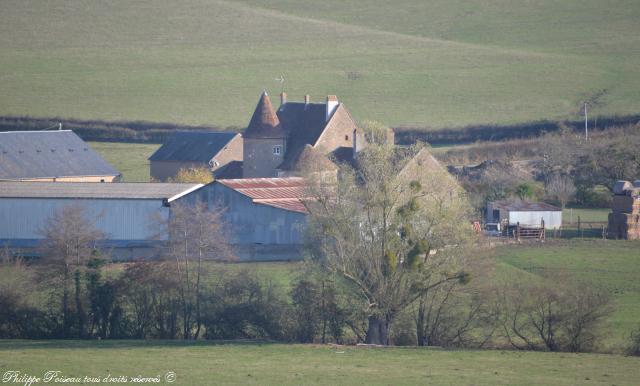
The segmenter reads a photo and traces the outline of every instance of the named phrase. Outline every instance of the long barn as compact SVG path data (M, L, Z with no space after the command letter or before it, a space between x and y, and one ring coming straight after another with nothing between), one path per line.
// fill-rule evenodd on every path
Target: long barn
M84 208L88 221L95 222L96 227L106 235L104 246L112 251L113 259L133 259L143 257L150 257L153 252L151 248L156 242L157 226L158 220L165 220L169 217L171 203L181 197L201 187L201 184L133 183L73 183L37 182L0 182L0 245L18 249L34 249L43 240L42 229L54 212L68 205L79 205Z

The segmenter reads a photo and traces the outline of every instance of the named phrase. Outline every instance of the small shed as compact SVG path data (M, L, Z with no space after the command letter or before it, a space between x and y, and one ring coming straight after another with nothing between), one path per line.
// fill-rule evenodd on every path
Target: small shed
M546 203L536 202L514 201L504 200L491 202L487 203L486 221L489 223L508 223L508 225L515 225L519 223L521 226L540 227L543 220L546 229L559 229L562 225L562 209Z

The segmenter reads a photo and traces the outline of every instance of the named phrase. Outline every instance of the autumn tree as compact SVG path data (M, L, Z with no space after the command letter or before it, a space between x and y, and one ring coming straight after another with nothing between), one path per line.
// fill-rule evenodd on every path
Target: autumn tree
M78 204L71 204L58 209L52 215L45 224L41 232L44 236L44 240L42 246L44 258L54 266L62 270L62 303L63 331L64 337L70 337L71 321L71 313L69 303L71 274L74 278L75 310L78 332L78 336L84 337L86 333L86 316L83 308L81 282L81 275L88 260L92 258L97 250L96 243L106 236L96 227L95 222L91 220L85 208Z
M451 281L463 282L469 279L458 257L471 229L466 215L468 209L462 192L441 174L442 170L430 154L419 147L401 150L387 143L370 145L358 155L358 165L355 169L347 165L342 165L338 182L330 186L309 180L309 252L322 267L344 279L352 291L362 300L369 319L365 340L369 344L388 344L389 330L397 315L429 291ZM437 207L449 206L453 209L444 218ZM430 174L438 175L439 179L431 180Z
M232 259L233 255L229 244L221 209L216 207L210 207L205 203L198 201L194 203L184 203L172 204L170 219L166 222L167 242L166 256L175 261L175 267L179 282L179 292L182 305L183 339L199 338L203 322L201 309L204 268L205 261L220 261Z
M206 184L212 182L214 179L213 175L210 169L206 167L191 167L187 168L181 168L178 172L175 178L171 178L168 182L185 183L195 183Z

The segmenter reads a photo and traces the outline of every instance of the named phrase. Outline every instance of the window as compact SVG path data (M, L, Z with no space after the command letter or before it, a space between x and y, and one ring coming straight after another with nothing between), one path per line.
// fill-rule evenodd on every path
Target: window
M273 147L273 154L276 155L280 155L281 153L281 146L279 145L277 145Z
M345 135L345 141L348 141L349 140L349 136L347 135Z

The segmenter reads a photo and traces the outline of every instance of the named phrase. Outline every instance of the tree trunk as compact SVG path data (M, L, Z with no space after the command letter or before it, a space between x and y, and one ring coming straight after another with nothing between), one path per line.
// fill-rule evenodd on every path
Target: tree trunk
M63 287L63 299L62 303L63 319L63 338L69 338L70 332L70 327L69 304L69 268L67 264L65 264L64 272Z
M388 345L388 331L389 323L387 319L376 315L371 315L368 319L368 328L365 339L365 343L369 344L382 345Z
M85 337L85 318L84 311L82 306L81 297L81 285L80 281L81 275L79 270L76 270L74 275L75 283L75 295L76 311L78 323L78 335L81 339Z
M418 310L416 320L416 326L417 346L424 346L426 342L425 325L425 304L424 299L421 298Z

